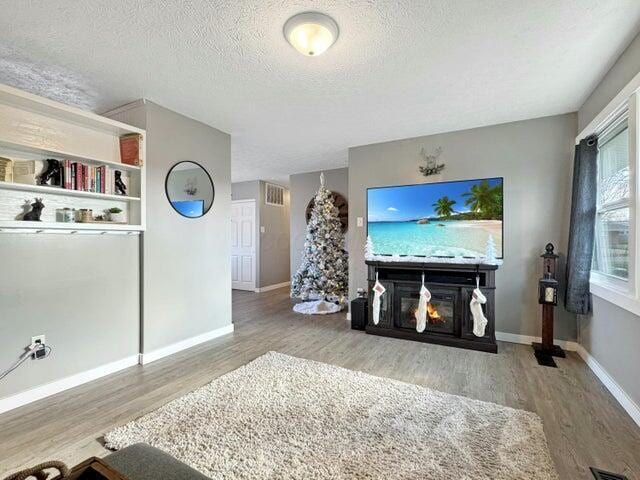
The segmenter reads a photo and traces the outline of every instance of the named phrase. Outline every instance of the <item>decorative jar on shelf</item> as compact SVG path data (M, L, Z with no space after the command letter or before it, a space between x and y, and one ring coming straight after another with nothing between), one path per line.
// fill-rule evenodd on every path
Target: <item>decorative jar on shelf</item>
M56 213L58 222L69 223L74 223L76 219L75 220L76 210L68 207L64 207L66 208L57 209Z
M79 209L78 221L82 223L89 223L93 222L93 214L92 209Z
M63 208L63 215L62 213L63 222L70 223L76 222L75 221L75 216L76 214L75 209L70 208L66 207L68 208Z

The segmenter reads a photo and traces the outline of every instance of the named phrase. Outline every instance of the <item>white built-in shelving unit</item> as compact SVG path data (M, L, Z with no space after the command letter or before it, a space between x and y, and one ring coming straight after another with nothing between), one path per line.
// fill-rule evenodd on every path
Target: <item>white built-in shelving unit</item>
M129 125L0 84L0 156L16 161L27 160L64 159L96 166L104 165L126 172L129 178L127 196L67 189L57 187L0 181L0 233L52 233L135 234L145 230L145 167L128 165L120 162L119 138L123 135L134 133L142 134L141 157L146 164L145 131ZM127 224L103 223L65 223L60 221L56 212L62 208L92 209L95 215L115 206L126 212ZM42 198L45 206L39 223L20 220L26 205L32 203L36 197Z

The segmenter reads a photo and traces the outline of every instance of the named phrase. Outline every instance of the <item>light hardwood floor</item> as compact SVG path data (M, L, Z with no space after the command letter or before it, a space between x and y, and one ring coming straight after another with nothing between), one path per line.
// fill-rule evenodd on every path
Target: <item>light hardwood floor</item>
M624 473L631 479L640 479L640 430L577 355L570 353L567 359L558 359L559 369L551 369L538 366L529 347L500 342L498 355L368 335L350 330L343 314L310 317L293 314L286 289L259 294L233 291L233 316L236 332L142 367L137 366L13 411L0 416L0 478L10 471L47 459L60 459L74 465L88 456L107 454L99 441L104 432L148 412L271 350L426 386L442 391L536 412L542 417L551 452L561 479L591 479L589 465Z

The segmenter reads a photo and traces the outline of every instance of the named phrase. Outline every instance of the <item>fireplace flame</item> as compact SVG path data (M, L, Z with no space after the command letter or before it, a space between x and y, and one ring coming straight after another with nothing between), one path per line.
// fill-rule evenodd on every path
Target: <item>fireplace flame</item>
M441 316L436 307L429 302L427 305L427 319L430 324L436 324L445 322L445 318ZM416 308L410 311L409 318L413 321L418 321L418 309Z

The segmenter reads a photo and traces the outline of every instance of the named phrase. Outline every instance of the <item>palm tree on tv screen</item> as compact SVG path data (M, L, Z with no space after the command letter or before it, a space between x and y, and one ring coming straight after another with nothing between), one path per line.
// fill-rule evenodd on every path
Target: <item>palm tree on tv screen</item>
M437 200L432 206L436 209L435 210L436 214L440 217L450 217L454 213L453 206L456 202L455 200L452 200L445 196Z
M500 218L502 207L502 190L500 186L491 187L487 181L483 180L478 184L472 186L468 192L461 195L466 198L465 203L471 211L479 214L483 219Z

